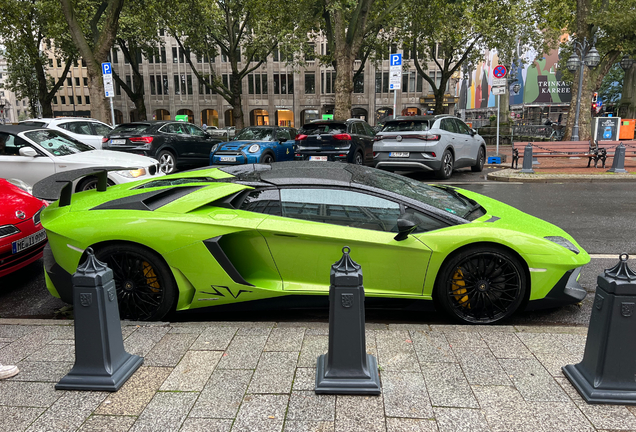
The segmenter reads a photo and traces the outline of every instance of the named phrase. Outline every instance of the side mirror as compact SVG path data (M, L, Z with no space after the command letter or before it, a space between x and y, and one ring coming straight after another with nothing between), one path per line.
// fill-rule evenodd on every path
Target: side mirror
M19 149L19 155L29 157L36 157L38 154L36 150L31 147L28 147L26 146Z
M474 129L472 128L470 129L471 133L471 136L475 136L477 133L478 132Z
M394 238L396 241L400 241L405 240L408 236L410 234L417 228L417 223L409 218L408 213L404 213L400 215L397 221L398 233Z

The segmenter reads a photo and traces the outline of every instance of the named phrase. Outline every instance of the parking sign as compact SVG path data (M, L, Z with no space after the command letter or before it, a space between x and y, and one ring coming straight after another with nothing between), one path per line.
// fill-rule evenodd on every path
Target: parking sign
M112 75L112 67L110 62L104 62L106 63L102 63L102 69L103 75Z
M391 54L390 57L390 66L402 66L402 54L398 53L399 54Z

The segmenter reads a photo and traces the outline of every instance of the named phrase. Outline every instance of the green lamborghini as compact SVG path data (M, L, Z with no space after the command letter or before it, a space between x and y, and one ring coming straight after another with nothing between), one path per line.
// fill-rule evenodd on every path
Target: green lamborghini
M285 162L200 169L106 188L106 173L88 169L61 173L35 185L34 194L42 199L60 199L44 210L41 216L49 241L44 253L47 288L55 296L72 303L72 275L85 258L88 247L113 270L122 319L160 320L173 311L251 302L274 306L328 294L330 266L341 258L344 245L351 247L351 257L362 266L366 299L388 304L391 299L434 302L435 306L464 323L496 323L518 311L560 306L580 302L587 293L577 282L581 267L590 261L589 255L562 229L480 194L441 185L427 185L406 177L358 165L324 162ZM72 194L72 183L89 174L103 179L95 190Z

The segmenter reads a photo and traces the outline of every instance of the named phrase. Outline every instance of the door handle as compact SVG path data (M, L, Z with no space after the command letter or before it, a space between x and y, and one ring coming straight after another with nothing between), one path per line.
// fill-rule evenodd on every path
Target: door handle
M299 236L296 235L283 233L274 233L275 236L288 237L294 238Z

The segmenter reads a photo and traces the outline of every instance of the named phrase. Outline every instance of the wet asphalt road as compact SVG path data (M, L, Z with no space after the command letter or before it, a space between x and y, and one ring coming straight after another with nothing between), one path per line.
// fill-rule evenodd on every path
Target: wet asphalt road
M595 258L583 270L580 282L591 294L594 290L597 276L605 269L616 265L619 253L628 253L636 258L636 195L634 183L504 183L485 180L486 169L483 173L472 173L469 169L455 172L447 183L492 197L559 226L574 236L582 247L592 254L613 255L617 258ZM46 291L41 260L7 277L0 278L0 317L43 318L54 318L54 313L66 304L52 296ZM173 319L180 320L256 320L279 321L328 321L328 312L325 308L297 311L282 311L217 313L212 307L203 312L178 314ZM533 324L584 325L588 323L593 295L589 295L582 304L565 307L554 310L518 314L508 323L513 324ZM404 322L449 323L444 316L436 312L367 310L367 321L380 322ZM424 182L437 182L432 176L424 174L406 174ZM636 259L631 267L636 270Z

